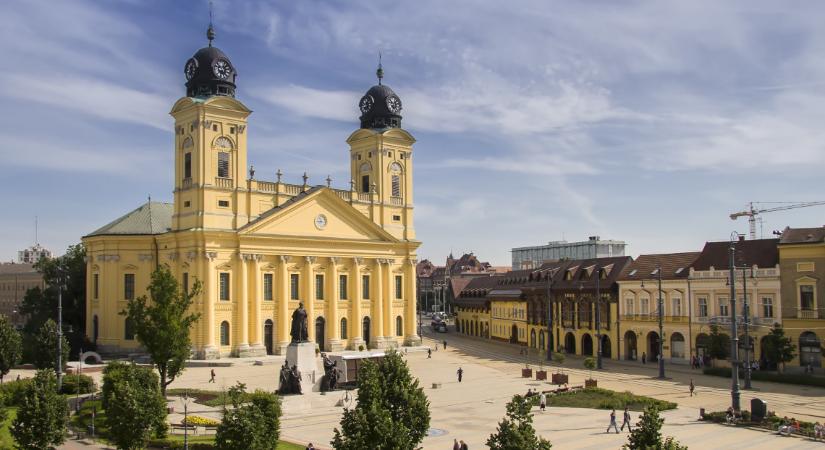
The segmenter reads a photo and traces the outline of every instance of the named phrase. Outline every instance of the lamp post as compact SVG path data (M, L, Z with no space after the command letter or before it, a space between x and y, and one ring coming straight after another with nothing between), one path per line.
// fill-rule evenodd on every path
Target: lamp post
M188 404L189 402L188 391L185 391L183 396L184 418L184 423L183 421L184 429L184 450L188 450Z
M736 318L735 276L735 245L740 236L735 231L731 233L729 251L729 266L731 309L731 332L732 336L731 345L732 383L731 390L732 406L735 412L740 410L740 397L738 367L739 363L738 358L738 336Z
M658 379L665 379L665 372L663 351L664 335L663 327L664 313L664 304L663 299L661 266L657 264L658 294L658 313L659 335L658 366L659 372Z
M743 324L745 339L745 368L744 372L745 376L744 389L751 389L751 375L750 352L751 344L749 334L749 323L750 319L749 306L747 299L747 280L746 271L747 267L742 267L743 293L743 315L744 317ZM753 272L751 268L751 273L753 276Z
M600 326L600 306L601 302L600 293L600 284L601 268L598 268L596 274L596 326L597 348L597 369L602 370L602 340Z
M547 347L547 360L548 362L552 361L553 355L553 345L550 344L552 339L554 345L553 335L553 304L551 295L552 283L553 282L552 278L553 274L552 271L548 271L546 278L547 284L546 288L547 298L547 328L548 338L546 343Z
M80 347L79 358L78 356L79 362L79 366L77 374L76 398L75 408L76 406L76 412L80 412L79 393L81 384L82 364L82 357L83 351Z
M65 268L61 266L58 267L57 275L58 279L57 281L58 297L58 315L57 338L57 359L56 363L57 385L57 390L59 393L62 389L62 376L63 378L62 361L63 357L62 352L63 333L62 316L62 292L67 276L65 272Z

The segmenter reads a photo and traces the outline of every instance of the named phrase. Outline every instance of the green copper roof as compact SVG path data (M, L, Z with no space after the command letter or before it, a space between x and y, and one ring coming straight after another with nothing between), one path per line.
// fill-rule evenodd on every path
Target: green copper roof
M171 229L173 210L173 203L151 202L147 202L136 209L102 227L87 235L89 236L110 235L148 235L165 233Z

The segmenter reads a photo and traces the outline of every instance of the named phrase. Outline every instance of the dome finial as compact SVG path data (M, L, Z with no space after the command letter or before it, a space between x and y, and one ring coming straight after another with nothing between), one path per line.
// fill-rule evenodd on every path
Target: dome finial
M382 66L382 61L381 63L382 57L380 50L379 53L379 61L378 68L376 72L376 73L378 80L378 84L380 85L382 84L382 80L384 76L384 72Z
M212 45L212 41L214 40L215 36L215 32L213 26L212 20L213 16L213 4L211 0L209 3L209 26L207 32L207 37L209 41L209 47L213 46Z

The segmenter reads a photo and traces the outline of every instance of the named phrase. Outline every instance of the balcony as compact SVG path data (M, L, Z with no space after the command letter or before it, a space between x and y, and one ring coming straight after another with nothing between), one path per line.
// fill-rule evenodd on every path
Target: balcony
M216 177L215 180L215 186L219 188L228 188L230 189L234 187L234 180L230 178Z
M390 197L390 204L392 205L399 206L403 206L403 199L402 197L398 197L392 196L394 197Z
M798 318L801 319L818 319L819 315L817 310L800 310L798 313Z
M182 183L181 188L183 189L187 189L191 187L192 185L192 179L191 177L187 177L182 180Z
M658 322L658 314L654 313L652 314L637 314L639 315L628 314L622 315L622 321L627 321ZM688 317L680 315L676 316L672 315L666 315L662 318L664 322L673 323L688 323ZM700 322L699 317L695 321Z

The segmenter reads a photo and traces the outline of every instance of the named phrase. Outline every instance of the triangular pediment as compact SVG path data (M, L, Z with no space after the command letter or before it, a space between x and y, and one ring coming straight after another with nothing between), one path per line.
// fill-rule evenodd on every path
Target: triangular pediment
M330 189L323 187L317 187L292 199L281 206L273 208L239 230L242 235L267 236L289 236L319 239L336 239L366 241L398 242L398 239L394 237L339 197Z

